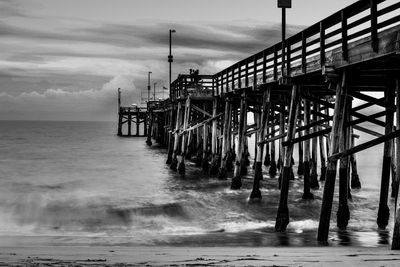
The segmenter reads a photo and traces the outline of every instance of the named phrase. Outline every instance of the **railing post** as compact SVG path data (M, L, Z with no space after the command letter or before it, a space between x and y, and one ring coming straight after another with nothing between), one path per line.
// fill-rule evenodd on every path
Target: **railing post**
M307 44L305 32L304 30L302 33L302 72L305 73L307 72L307 68L306 57L307 50L306 48Z
M239 62L238 65L238 87L240 90L241 86L241 77L242 79L241 72L241 66Z
M248 59L246 59L246 63L245 68L246 66L245 73L245 87L247 88L249 85L248 77L249 73L249 64Z
M278 55L277 51L277 47L275 44L274 49L274 60L273 67L274 65L273 73L274 79L275 81L278 79L278 75L277 62L278 64L277 59Z
M290 65L291 55L291 50L290 39L286 41L286 56L287 60L286 65L286 76L290 76L290 71L291 63Z
M257 86L257 59L255 55L253 57L253 90L255 90Z
M377 1L375 0L370 0L371 22L371 42L372 48L374 52L378 52L378 42L377 23Z
M231 80L232 87L232 91L233 91L235 87L234 80L234 76L235 72L234 74L235 67L233 65L232 68L232 82Z
M347 23L347 15L345 12L345 10L342 10L341 13L341 26L342 32L341 30L342 46L342 59L346 61L348 60L348 35L347 30L348 32Z
M322 20L320 23L320 65L321 67L325 65L325 30L324 25Z
M225 92L226 92L230 91L228 89L229 82L228 84L228 75L229 77L228 73L229 73L227 68L225 72L226 76L226 88Z
M215 78L213 75L212 82L212 96L215 96L215 89L213 88L218 87L218 78Z
M263 83L266 83L266 77L267 61L267 54L265 50L263 52L263 69L262 67L263 71L262 74Z

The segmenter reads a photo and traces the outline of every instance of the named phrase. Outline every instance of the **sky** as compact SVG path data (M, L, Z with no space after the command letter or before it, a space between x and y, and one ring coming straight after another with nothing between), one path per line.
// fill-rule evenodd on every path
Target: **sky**
M180 73L188 73L189 69L199 69L200 74L213 74L244 58L280 41L281 35L281 12L275 0L100 0L0 0L0 120L85 120L89 121L116 120L117 112L117 88L122 88L122 105L141 104L147 97L147 73L151 71L151 87L156 83L156 98L167 97L168 77L169 29L177 30L172 37L172 52L174 59L172 70L173 80ZM287 11L287 35L292 35L350 4L357 0L292 0L292 8Z

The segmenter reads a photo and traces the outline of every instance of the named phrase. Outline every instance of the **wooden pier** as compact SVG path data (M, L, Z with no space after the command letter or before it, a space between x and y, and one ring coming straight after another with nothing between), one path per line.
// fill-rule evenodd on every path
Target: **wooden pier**
M121 106L121 91L118 87L118 133L117 131L118 136L148 136L148 115L147 108L143 108L135 106L125 107ZM122 129L124 124L128 125L127 126L127 134L124 135ZM134 124L134 128L135 132L132 133L132 123Z
M287 39L282 54L282 43L278 43L244 59L213 75L201 75L197 72L179 76L171 85L172 97L164 102L156 109L149 109L148 145L152 138L168 147L168 160L171 168L185 175L185 160L192 159L206 172L220 179L231 178L231 188L236 190L242 188L241 177L247 173L249 149L255 149L254 180L250 200L255 201L261 199L260 182L263 177L262 164L270 166L269 176L279 175L280 196L275 228L279 232L285 231L290 221L288 199L290 181L294 179L292 154L295 146L299 147L298 173L304 181L303 199L313 199L313 190L323 187L323 195L317 239L323 243L327 243L336 181L338 176L339 192L339 208L336 212L338 229L346 229L350 216L348 204L350 188L361 188L355 154L378 144L384 143L380 198L378 206L377 225L380 229L385 229L389 222L389 209L388 204L391 168L400 166L400 13L400 3L381 0L360 0ZM400 219L398 211L391 248L400 250ZM354 130L375 137L371 141L356 144ZM397 197L400 172L396 172L392 177L392 197ZM384 134L363 126L365 122L384 128ZM364 110L373 106L380 107L382 111L370 114ZM255 134L256 148L249 147L248 138ZM254 124L247 123L248 113L254 113ZM373 97L371 92L382 92L384 98Z

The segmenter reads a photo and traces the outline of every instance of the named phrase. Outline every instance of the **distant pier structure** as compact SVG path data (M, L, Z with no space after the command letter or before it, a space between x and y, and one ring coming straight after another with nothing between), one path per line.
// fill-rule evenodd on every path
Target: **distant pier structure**
M362 187L357 170L356 153L383 143L381 181L380 200L377 204L377 228L384 229L388 226L390 212L388 202L390 197L397 198L400 174L400 140L400 2L391 0L360 0L285 40L248 57L212 75L201 75L196 71L180 75L171 85L171 98L153 105L148 104L148 129L147 143L151 144L152 139L168 147L168 163L171 169L185 175L185 160L192 160L208 174L221 179L231 178L231 189L238 190L243 186L241 180L251 165L248 158L251 149L256 156L252 165L254 178L250 201L254 202L263 198L260 189L262 179L277 179L276 187L280 189L279 204L276 208L276 218L275 231L284 232L290 222L288 202L289 188L292 179L302 179L304 183L302 198L313 201L313 190L323 190L317 241L327 243L332 212L336 212L337 228L346 230L351 216L348 201L352 189ZM392 244L392 249L400 249L400 212L397 212ZM333 204L336 180L338 180L338 209L333 211ZM369 135L373 140L363 143L355 143L360 134ZM293 156L294 146L298 146L299 162L294 163ZM254 135L257 140L254 147L249 146L248 137ZM269 167L268 175L262 171L262 165ZM249 113L253 113L254 121L248 121ZM298 167L298 173L292 171L295 163Z
M118 136L147 136L148 124L148 118L147 107L143 108L136 106L131 106L127 107L121 106L121 91L118 87L118 130L117 132ZM125 123L127 126L127 130L126 134L123 134L123 126ZM132 128L132 123L134 125Z

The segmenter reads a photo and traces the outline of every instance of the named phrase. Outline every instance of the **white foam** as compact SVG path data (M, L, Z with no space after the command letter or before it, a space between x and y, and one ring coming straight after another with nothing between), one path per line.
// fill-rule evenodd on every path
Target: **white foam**
M226 232L235 233L244 231L249 230L261 229L263 228L272 227L276 224L275 223L274 221L265 221L267 222L259 221L238 221L234 222L226 222L219 224L218 223L218 228L224 229L225 231Z

